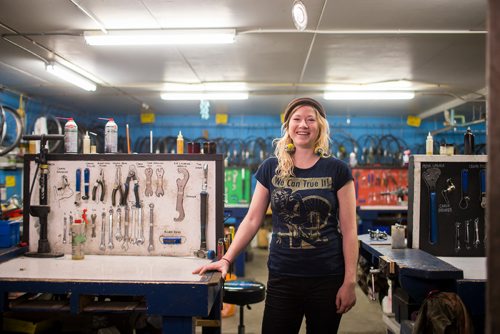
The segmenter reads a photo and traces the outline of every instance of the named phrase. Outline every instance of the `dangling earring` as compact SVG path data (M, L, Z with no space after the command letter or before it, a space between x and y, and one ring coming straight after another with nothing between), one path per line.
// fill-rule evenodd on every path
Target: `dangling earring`
M290 143L285 146L285 151L290 154L295 152L295 147L293 143Z
M314 153L319 156L325 158L330 156L330 154L325 153L324 149L320 147L316 147L314 150Z

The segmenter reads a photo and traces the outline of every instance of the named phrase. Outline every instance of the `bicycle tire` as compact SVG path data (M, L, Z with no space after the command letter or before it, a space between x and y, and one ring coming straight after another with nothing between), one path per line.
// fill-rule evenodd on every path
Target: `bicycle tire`
M14 109L4 105L0 105L0 108L2 116L0 127L2 130L2 135L0 145L0 156L5 155L11 151L16 147L17 147L21 139L23 132L23 126L21 117L18 112ZM6 111L12 114L15 122L17 131L15 139L12 144L4 147L2 145L5 138L5 134L7 133L6 124L6 120L5 113Z

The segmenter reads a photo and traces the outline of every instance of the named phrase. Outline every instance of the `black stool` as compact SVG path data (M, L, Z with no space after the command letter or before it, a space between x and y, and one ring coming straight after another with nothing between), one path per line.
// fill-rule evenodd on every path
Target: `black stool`
M224 289L223 302L225 303L239 305L240 307L240 319L238 329L238 334L245 334L244 317L244 306L250 308L249 304L259 303L265 299L265 285L259 282L246 280L235 280L233 281L226 281L224 284Z

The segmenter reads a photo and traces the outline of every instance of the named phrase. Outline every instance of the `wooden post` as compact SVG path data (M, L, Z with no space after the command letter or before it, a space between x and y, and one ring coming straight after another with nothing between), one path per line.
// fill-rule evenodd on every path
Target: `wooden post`
M487 140L488 156L487 179L487 207L486 211L487 233L488 238L487 245L487 278L486 333L500 333L500 317L497 316L500 312L500 257L498 254L498 248L500 244L500 212L497 208L500 201L500 175L498 171L500 168L500 1L496 0L488 0L488 7L487 66L486 71L488 90L487 121Z

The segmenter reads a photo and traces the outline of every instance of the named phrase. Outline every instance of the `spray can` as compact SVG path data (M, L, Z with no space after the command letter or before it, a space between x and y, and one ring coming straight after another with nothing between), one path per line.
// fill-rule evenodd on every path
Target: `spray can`
M471 127L468 127L465 134L464 135L464 154L466 155L470 155L474 154L474 136L470 128Z
M65 152L68 153L78 153L78 127L76 123L73 119L74 118L68 118L64 128L64 136Z
M184 152L184 140L181 132L180 130L177 139L177 154L183 154Z
M104 147L104 153L117 153L118 141L118 127L113 118L99 118L104 120L108 120L108 121L105 126Z
M426 155L433 155L433 138L429 131L426 141Z

